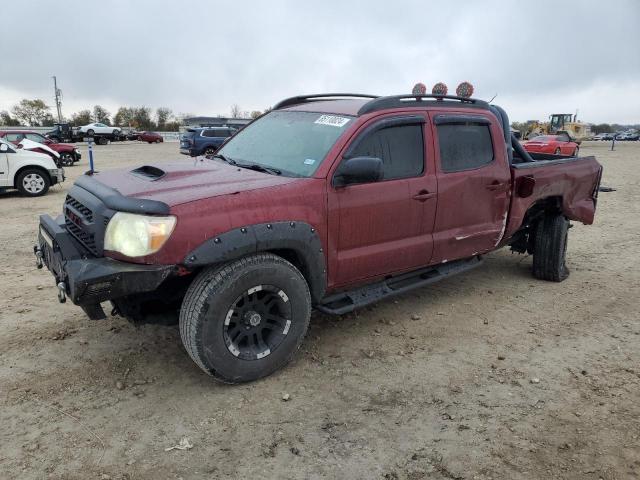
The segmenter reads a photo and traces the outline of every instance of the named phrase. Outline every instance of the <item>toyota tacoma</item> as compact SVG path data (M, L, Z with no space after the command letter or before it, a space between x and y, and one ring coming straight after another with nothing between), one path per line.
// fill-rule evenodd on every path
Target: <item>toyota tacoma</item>
M602 168L593 156L576 157L528 152L511 136L507 114L500 107L466 96L412 94L380 97L357 94L320 94L287 98L227 141L213 156L190 162L143 165L132 170L106 171L80 177L69 190L60 217L41 216L35 255L39 266L46 265L56 279L60 301L70 298L92 319L105 318L102 304L109 301L113 312L138 322L169 311L177 312L182 342L195 363L214 378L230 383L249 381L268 375L287 363L301 344L314 309L329 314L341 314L479 266L485 254L505 246L533 255L532 272L537 279L560 282L570 274L565 261L570 221L593 223Z

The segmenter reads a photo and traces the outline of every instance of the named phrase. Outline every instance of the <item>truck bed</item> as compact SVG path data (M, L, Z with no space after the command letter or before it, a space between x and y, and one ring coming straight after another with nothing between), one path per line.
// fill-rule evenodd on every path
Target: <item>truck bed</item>
M563 213L570 219L586 224L592 224L594 219L598 188L602 172L602 167L593 156L577 157L564 157L556 155L542 154L530 154L531 160L524 162L514 162L511 166L513 193L513 198L507 222L504 239L508 239L522 224L525 215L531 206L540 200L555 197L559 199Z

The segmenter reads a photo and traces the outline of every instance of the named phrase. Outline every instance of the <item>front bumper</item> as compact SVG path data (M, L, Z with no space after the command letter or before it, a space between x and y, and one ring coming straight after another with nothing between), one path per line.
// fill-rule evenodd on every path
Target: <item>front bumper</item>
M34 251L38 268L47 267L54 277L59 289L59 299L62 303L68 296L74 304L81 306L90 319L106 318L99 303L135 294L153 291L177 270L173 265L143 265L119 261L104 257L95 257L73 238L66 229L63 216L54 219L47 215L41 215L38 238Z
M51 185L59 184L63 182L64 182L65 178L66 180L64 168L60 166L60 167L54 170L49 170Z

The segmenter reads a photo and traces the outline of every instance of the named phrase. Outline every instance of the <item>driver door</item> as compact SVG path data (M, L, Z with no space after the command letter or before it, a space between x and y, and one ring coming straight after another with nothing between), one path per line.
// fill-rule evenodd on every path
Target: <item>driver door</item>
M380 158L383 163L383 177L380 181L335 187L332 183L328 188L330 247L333 251L329 263L330 272L336 286L340 286L390 274L414 269L429 263L433 248L431 229L435 215L437 182L434 175L426 171L425 120L423 116L414 115L401 117L396 115L376 120L362 128L348 147L342 159L366 156Z

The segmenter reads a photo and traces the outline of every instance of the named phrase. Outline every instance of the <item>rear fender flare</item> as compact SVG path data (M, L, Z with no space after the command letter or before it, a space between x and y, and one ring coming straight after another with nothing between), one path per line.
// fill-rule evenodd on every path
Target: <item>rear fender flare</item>
M313 302L317 304L324 295L326 290L326 266L324 252L320 238L316 228L304 222L291 221L277 222L256 224L230 230L206 241L189 253L184 260L184 265L188 268L196 268L205 266L225 263L254 253L269 251L277 253L281 251L294 252L297 260L297 266L309 284L310 291Z

